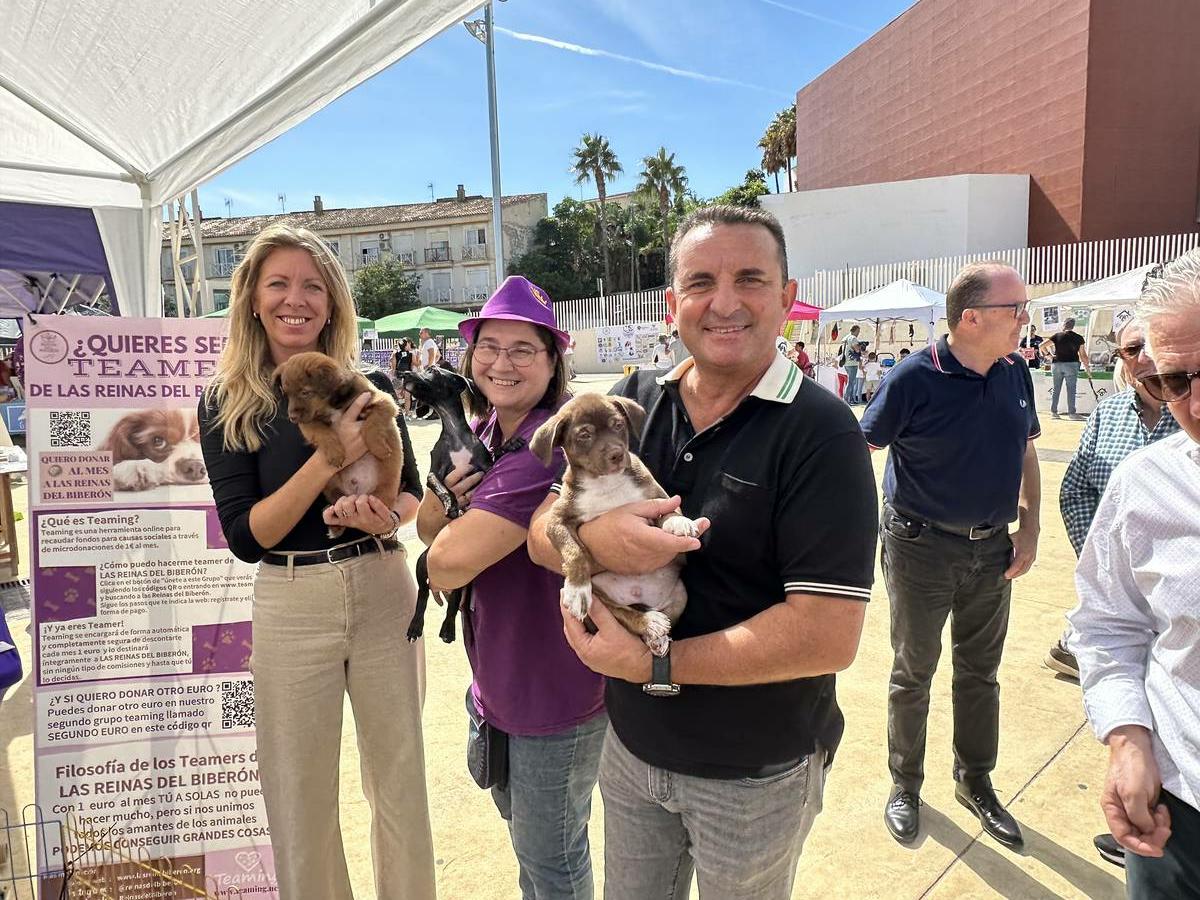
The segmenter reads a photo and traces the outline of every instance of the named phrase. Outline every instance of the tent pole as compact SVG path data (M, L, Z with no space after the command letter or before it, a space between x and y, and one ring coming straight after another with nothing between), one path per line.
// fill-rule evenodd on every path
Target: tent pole
M64 175L91 178L101 180L112 180L130 183L136 183L136 177L127 173L104 172L92 170L76 169L68 167L52 166L33 163L26 163L14 161L0 160L0 169L7 169L59 175Z
M491 171L493 202L492 222L494 246L496 290L505 278L503 233L502 227L502 202L497 94L495 68L493 6L491 1L484 6L486 49L487 88L488 93Z

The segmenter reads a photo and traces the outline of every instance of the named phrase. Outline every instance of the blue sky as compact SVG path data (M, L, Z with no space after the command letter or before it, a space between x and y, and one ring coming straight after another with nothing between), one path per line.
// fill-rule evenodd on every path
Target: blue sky
M572 151L584 131L606 135L626 170L608 190L615 192L634 188L642 159L664 145L686 169L693 191L706 198L736 183L761 160L756 142L775 113L791 103L797 90L911 5L910 0L510 0L496 4L496 47L503 192L548 192L551 207L564 195L581 196L568 170ZM287 210L310 209L313 195L321 194L326 208L416 202L435 196L450 196L461 181L469 193L490 194L489 144L483 47L458 24L201 187L201 206L206 216L225 216L228 197L233 216L279 212L278 193L286 194Z

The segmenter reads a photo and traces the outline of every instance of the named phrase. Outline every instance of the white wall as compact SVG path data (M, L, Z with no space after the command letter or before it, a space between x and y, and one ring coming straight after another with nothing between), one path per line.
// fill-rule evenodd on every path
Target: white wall
M787 241L791 277L810 277L815 271L1015 248L1027 246L1029 183L1027 175L961 175L770 195L761 197L762 206L780 219Z

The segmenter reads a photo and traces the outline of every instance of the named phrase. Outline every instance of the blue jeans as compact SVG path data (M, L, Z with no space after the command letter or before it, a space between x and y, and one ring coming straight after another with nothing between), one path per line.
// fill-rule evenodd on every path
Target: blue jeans
M843 398L847 404L854 403L859 400L859 394L860 386L858 378L859 369L857 365L853 366L845 366L848 378Z
M822 807L825 752L820 747L794 767L768 777L725 780L684 775L648 765L629 752L610 728L601 761L601 785L605 814L605 900L687 900L693 875L697 874L700 897L724 900L789 900L804 841Z
M1172 833L1165 846L1163 858L1142 857L1126 851L1127 900L1158 900L1162 898L1181 900L1200 897L1200 812L1165 790L1160 793L1160 801L1168 807Z
M1079 370L1079 362L1054 362L1052 366L1053 385L1052 389L1051 408L1052 414L1057 414L1061 389L1065 379L1067 387L1067 407L1069 415L1074 415L1076 411L1076 387Z
M542 736L509 736L509 778L505 789L492 788L493 801L507 823L520 870L519 883L524 900L589 900L593 897L592 867L587 829L608 717L604 713L562 733Z

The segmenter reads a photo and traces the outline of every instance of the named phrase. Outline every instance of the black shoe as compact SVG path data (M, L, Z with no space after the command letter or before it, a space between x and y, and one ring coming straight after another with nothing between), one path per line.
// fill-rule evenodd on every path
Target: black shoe
M914 842L919 833L919 811L920 801L918 795L898 787L894 787L884 810L884 821L892 836L901 844L908 845Z
M955 794L957 800L976 815L985 831L1003 845L1012 848L1022 847L1023 839L1020 829L1014 818L1000 803L986 775L982 777L956 783Z
M1095 836L1093 843L1096 849L1104 860L1116 866L1125 868L1125 848L1109 833Z
M1045 659L1045 664L1053 670L1078 681L1080 674L1076 657L1064 645L1060 639L1055 645L1051 647Z

